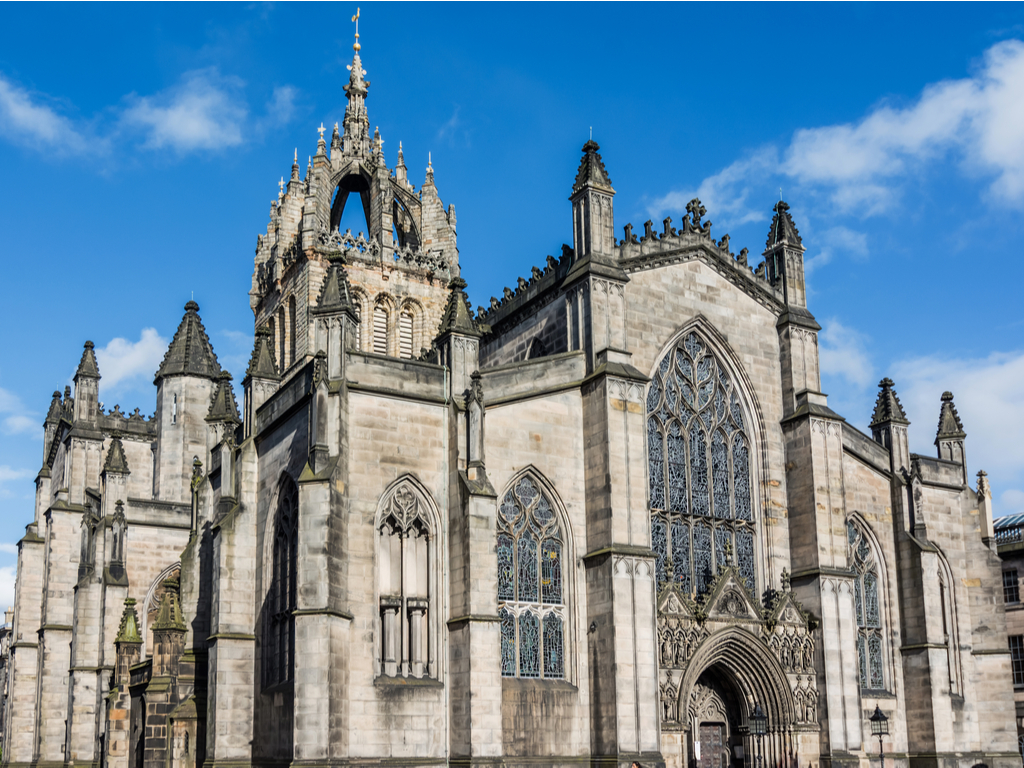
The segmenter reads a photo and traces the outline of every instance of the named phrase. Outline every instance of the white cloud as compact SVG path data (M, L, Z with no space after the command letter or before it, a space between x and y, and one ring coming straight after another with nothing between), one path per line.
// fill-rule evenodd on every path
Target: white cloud
M874 377L873 368L867 350L868 337L844 325L837 320L832 319L825 322L819 336L819 363L822 374L841 378L858 388L863 389L871 385Z
M169 148L181 153L198 150L214 150L240 145L243 139L242 128L249 112L240 91L242 83L238 78L221 76L215 68L186 72L178 84L152 96L142 97L133 95L127 98L131 104L122 115L126 124L140 128L147 133L145 146L154 149ZM281 97L290 102L290 96L285 95Z
M821 245L820 249L805 262L805 274L810 275L817 269L831 262L836 253L847 253L858 259L864 259L868 254L867 237L865 233L857 232L844 226L836 226L827 230L815 239Z
M57 153L85 151L88 143L82 134L76 130L71 121L27 91L19 87L0 74L0 133L15 142L34 147L45 147L48 151Z
M0 567L0 613L14 605L16 572L16 566L8 566Z
M39 429L40 425L38 420L22 414L18 414L7 417L3 419L3 431L7 434L19 434L32 433Z
M0 465L0 497L7 498L14 495L10 489L5 486L9 483L16 481L22 481L34 477L35 473L27 469L23 469L13 468L7 465Z
M1009 353L995 353L983 358L946 358L935 355L910 359L894 365L892 378L912 424L910 431L912 449L919 453L934 455L933 441L937 428L942 392L949 390L955 395L955 403L967 434L966 452L969 472L973 475L979 468L988 471L996 498L1023 507L1024 493L1016 491L1004 499L1003 487L1024 483L1024 444L1018 438L1024 431L1024 352ZM1015 510L997 508L997 514L1005 514Z
M258 123L259 131L274 127L284 125L290 122L295 112L295 104L298 94L297 89L291 86L280 86L273 89L272 97L266 105L266 111L264 116Z
M0 543L0 553L10 554L17 555L18 551L18 546L14 543Z
M37 436L41 435L41 418L35 413L25 408L21 400L17 395L6 389L0 387L0 429L6 434L10 435L36 432Z
M94 349L101 376L101 388L112 389L122 382L126 382L140 376L152 377L158 368L170 342L159 335L155 329L147 328L142 330L139 340L132 342L120 337L112 339L105 347Z
M996 507L996 515L1001 516L1024 512L1024 491L1017 489L1008 489L999 495Z

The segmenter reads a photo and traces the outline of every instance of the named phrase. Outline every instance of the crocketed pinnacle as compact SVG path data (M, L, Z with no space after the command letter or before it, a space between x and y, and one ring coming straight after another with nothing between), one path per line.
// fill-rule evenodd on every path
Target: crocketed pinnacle
M75 377L76 379L83 377L100 378L100 375L94 352L94 345L92 341L86 341L84 345L84 349Z
M317 313L348 311L354 316L355 311L352 299L352 291L345 266L344 256L340 253L334 253L329 258L330 264L321 290L316 309Z
M44 424L54 424L59 423L63 413L63 408L61 400L61 393L58 391L54 391L51 402Z
M164 590L157 618L153 625L153 630L178 630L183 631L187 630L181 611L178 597L179 581L173 578L163 581Z
M599 152L600 146L591 139L582 147L583 155L573 187L573 195L587 186L593 186L614 194L610 180Z
M265 324L256 330L253 350L249 364L245 374L245 378L251 377L275 380L279 378L273 346L272 332Z
M942 394L939 420L935 445L944 440L959 439L967 437L953 401L953 394L947 391Z
M219 375L214 393L211 399L211 405L205 420L209 422L217 422L240 423L240 419L231 383L232 377L228 371L222 371Z
M450 291L446 306L439 325L438 336L448 333L456 333L464 335L477 336L481 335L473 318L472 312L468 297L464 290L467 284L461 277L454 277L449 284Z
M114 433L107 454L103 469L104 473L114 473L129 474L130 472L124 451L122 442L118 433Z
M155 378L155 383L165 376L176 375L184 375L216 379L221 369L198 313L199 307L197 303L190 300L185 306L185 314L171 342Z
M898 397L893 389L894 383L890 378L883 378L879 384L880 390L876 403L871 424L872 427L886 423L893 423L905 425L910 425Z
M802 246L802 240L790 214L788 204L781 200L772 208L775 213L770 228L766 244L766 250L770 250L780 243L786 243L793 245Z
M118 633L115 639L116 643L142 644L142 640L138 625L138 618L135 607L136 603L135 599L130 597L125 599L124 606Z

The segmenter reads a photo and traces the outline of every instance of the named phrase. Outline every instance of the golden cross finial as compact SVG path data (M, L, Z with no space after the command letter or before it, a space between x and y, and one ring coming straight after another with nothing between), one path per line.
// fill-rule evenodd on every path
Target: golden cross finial
M321 140L322 140L324 131L325 131L325 127L321 121L321 124L318 129L317 128Z
M358 6L357 8L357 12L352 18L352 20L355 24L355 42L353 46L353 49L358 52L361 47L358 41L359 37L358 26L358 21L360 17L360 11Z
M283 193L284 183L283 176L282 176L279 182L279 190L282 195Z

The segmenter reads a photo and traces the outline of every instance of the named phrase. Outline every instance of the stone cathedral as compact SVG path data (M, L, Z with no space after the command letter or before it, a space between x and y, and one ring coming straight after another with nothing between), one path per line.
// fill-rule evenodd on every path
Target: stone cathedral
M50 768L200 768L391 766L600 766L604 768L866 768L879 758L869 719L877 711L888 717L885 758L901 768L1019 768L1010 667L988 481L967 471L965 431L949 392L937 404L936 456L909 453L907 420L892 380L882 379L868 436L830 409L820 387L816 322L805 301L804 246L787 203L778 201L759 263L714 236L698 199L680 217L615 237L612 182L596 143L587 141L570 192L572 240L484 307L472 310L461 278L455 208L442 204L431 165L417 190L400 151L392 169L366 111L368 88L356 43L342 124L320 139L303 175L296 157L257 244L251 292L256 344L237 391L216 356L192 300L155 375L156 414L102 407L94 345L87 341L71 388L52 394L33 516L21 541L2 751L4 766ZM346 205L362 209L366 233L340 229Z

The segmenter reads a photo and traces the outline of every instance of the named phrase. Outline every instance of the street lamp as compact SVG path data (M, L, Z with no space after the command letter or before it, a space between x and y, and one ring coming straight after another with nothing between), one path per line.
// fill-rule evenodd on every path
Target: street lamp
M761 766L763 757L762 740L767 732L767 716L762 709L760 704L756 704L753 713L748 717L750 734L757 738L757 762L758 768Z
M877 737L879 741L879 751L882 768L884 768L884 756L882 738L889 734L888 723L888 717L881 711L879 706L876 703L876 708L873 714L870 718L872 735Z

